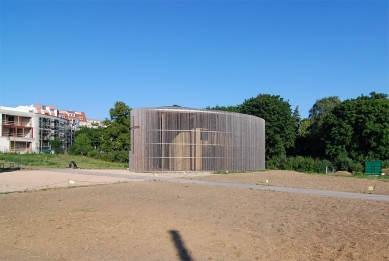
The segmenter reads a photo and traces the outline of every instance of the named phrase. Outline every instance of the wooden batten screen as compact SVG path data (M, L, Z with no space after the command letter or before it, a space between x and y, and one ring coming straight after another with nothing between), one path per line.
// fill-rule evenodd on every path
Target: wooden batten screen
M265 121L261 118L243 114L209 110L200 110L173 106L169 107L135 109L131 111L131 141L130 170L138 172L171 171L232 171L261 170L265 169Z

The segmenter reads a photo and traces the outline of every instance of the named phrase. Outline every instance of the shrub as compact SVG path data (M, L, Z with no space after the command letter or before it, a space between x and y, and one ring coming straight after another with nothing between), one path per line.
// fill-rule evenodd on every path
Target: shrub
M389 159L387 160L383 160L382 163L382 168L389 168Z
M90 150L89 152L88 150L87 156L93 158L98 158L99 154L100 153L96 150Z
M363 172L364 170L364 166L359 162L355 162L351 164L351 171L354 172Z
M281 163L282 159L279 157L274 157L266 161L266 169L282 169L280 168L282 164Z
M343 156L338 156L335 160L335 164L336 170L345 171L352 171L351 167L352 169L353 162L349 157Z
M309 157L308 158L304 158L304 159L300 164L299 168L296 170L303 172L314 172L315 166L315 160Z
M315 172L320 173L326 173L326 167L328 172L332 172L333 168L332 170L333 165L330 161L323 159L325 160L316 159L315 162Z
M291 170L309 173L313 172L320 173L326 173L326 167L331 167L334 165L330 161L326 160L314 159L310 157L305 158L301 156L295 157L275 157L266 161L266 168L268 169ZM328 171L332 171L332 167L331 169Z

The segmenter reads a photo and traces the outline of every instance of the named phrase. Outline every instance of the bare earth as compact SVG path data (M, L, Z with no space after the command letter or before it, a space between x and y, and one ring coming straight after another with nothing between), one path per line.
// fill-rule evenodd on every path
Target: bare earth
M389 201L375 201L267 191L154 181L144 181L139 177L128 178L129 171L109 171L113 175L107 176L107 171L59 171L41 170L0 173L0 239L0 260L389 260ZM266 171L253 173L205 176L201 173L160 173L158 177L177 177L215 181L266 185L267 179L269 187L280 186L367 193L367 186L375 186L375 193L389 195L389 182L365 180L342 177L305 174L288 171ZM28 191L20 193L7 193L13 191ZM145 176L156 177L152 174L141 174ZM49 187L62 187L66 188L45 189Z

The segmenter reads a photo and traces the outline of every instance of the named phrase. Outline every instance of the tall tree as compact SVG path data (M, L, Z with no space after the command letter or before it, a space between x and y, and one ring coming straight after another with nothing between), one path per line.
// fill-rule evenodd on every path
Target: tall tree
M310 144L308 146L310 150L309 154L314 157L319 157L323 158L325 155L325 144L322 140L322 134L326 131L322 129L323 119L337 106L342 103L341 102L338 96L332 96L316 100L315 104L313 106L309 111L309 117L310 123L309 132L309 136L306 141Z
M294 118L296 136L294 148L291 150L290 150L289 154L296 156L301 154L304 148L303 149L304 142L304 138L302 135L302 121L299 110L299 106L296 106L296 107L292 114L293 120Z
M285 156L288 149L293 147L296 138L295 123L290 106L289 102L284 100L279 95L259 94L257 97L248 99L238 106L240 112L251 115L263 118L266 122L265 128L266 134L265 133L266 145L266 157L269 159L278 156Z
M363 95L355 99L346 100L332 110L325 118L323 122L323 129L327 130L323 135L326 145L326 153L327 157L333 159L340 155L345 155L354 160L377 159L389 159L389 100L386 94L378 94L374 92L368 97Z
M111 108L109 112L110 114L110 119L106 119L103 123L107 126L104 134L102 147L105 153L108 153L114 151L124 151L128 153L130 149L130 113L132 109L123 102L118 101L114 104L114 108Z
M295 110L294 110L292 115L294 119L295 122L296 134L298 137L301 136L301 126L302 128L301 122L301 118L299 110L299 108L300 107L296 106Z

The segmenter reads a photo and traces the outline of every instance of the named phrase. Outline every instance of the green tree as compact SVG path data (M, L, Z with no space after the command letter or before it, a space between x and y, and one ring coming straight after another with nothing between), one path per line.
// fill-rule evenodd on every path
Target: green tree
M104 153L111 155L116 155L112 157L108 159L114 161L118 160L123 162L128 161L128 153L130 150L130 130L131 126L130 117L131 108L127 106L124 102L117 101L114 105L114 108L111 108L109 112L110 114L110 119L106 119L103 123L107 126L103 136L102 147ZM124 158L123 155L127 155Z
M239 112L239 110L238 106L222 106L216 105L215 107L211 107L209 106L205 108L208 110L215 110L222 111L235 112Z
M91 140L90 139L86 133L80 133L76 135L74 142L71 148L71 152L76 155L87 155L89 151L93 150L93 148L91 144Z
M54 153L55 154L59 154L63 153L63 141L57 137L55 138L54 139L49 141L50 146Z
M310 133L310 129L311 121L309 118L305 118L301 120L300 125L300 134L296 139L296 155L303 156L312 157L311 152L312 151L310 143L310 137L311 139Z
M102 127L94 128L83 127L76 131L75 136L76 137L81 134L86 134L89 139L90 139L93 149L100 151L103 140L104 133L106 129Z
M296 131L296 134L298 137L301 136L301 132L302 122L298 106L296 106L295 110L294 110L292 115L294 119Z
M322 126L325 117L337 106L342 103L341 102L338 96L330 96L332 97L327 97L317 100L313 106L309 111L310 126L309 129L309 137L307 137L306 142L310 144L306 144L310 151L309 154L313 157L319 157L323 158L325 155L325 144L322 139L323 133L327 130L323 130Z
M303 145L304 147L304 137L302 137L302 120L300 115L299 108L297 105L296 107L292 114L293 120L294 118L296 136L295 143L294 147L289 154L293 154L294 156L301 155L302 151L304 150Z
M302 137L306 137L309 136L310 132L310 127L311 123L310 119L306 118L305 118L301 120L301 125L300 134Z
M363 95L355 99L349 99L336 106L324 119L323 124L323 129L327 130L323 136L326 146L326 157L333 159L339 156L348 157L352 159L361 161L367 159L389 159L389 100L387 94L379 94L372 92L369 97Z
M296 137L296 129L295 120L293 117L289 102L284 100L279 96L267 94L259 94L257 97L248 99L238 106L240 112L251 115L263 118L266 122L265 128L266 134L265 133L266 145L266 157L269 159L273 157L281 157L286 156L287 151L289 148L293 148Z

